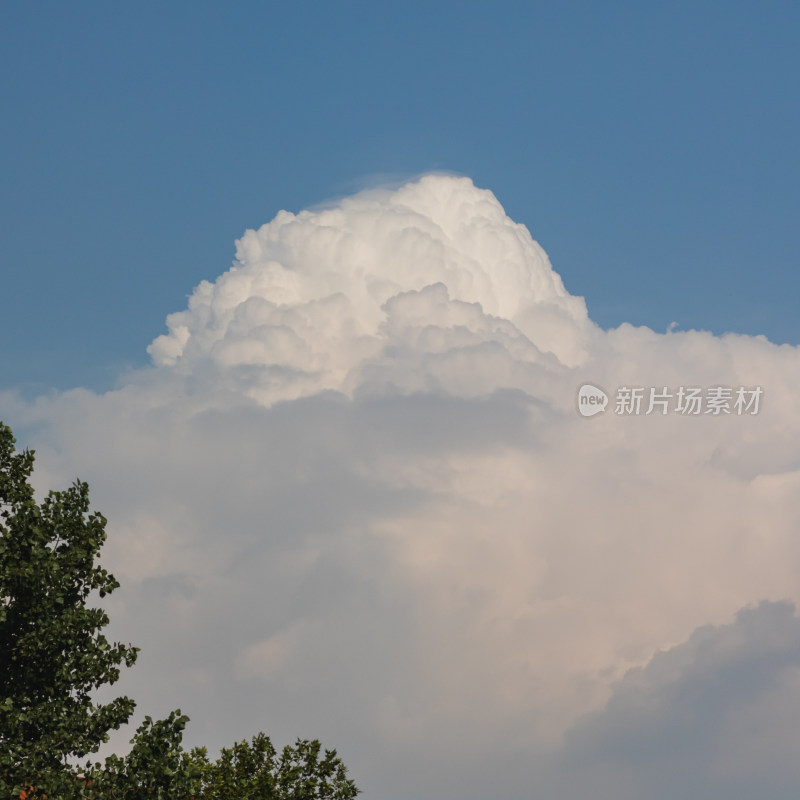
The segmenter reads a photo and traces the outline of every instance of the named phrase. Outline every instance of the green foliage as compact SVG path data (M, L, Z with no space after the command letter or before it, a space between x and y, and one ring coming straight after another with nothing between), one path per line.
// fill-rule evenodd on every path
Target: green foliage
M113 576L94 562L106 538L104 516L89 511L88 485L78 481L67 491L53 492L39 505L30 482L34 461L33 452L15 453L12 431L0 422L0 798L19 798L24 789L26 800L48 797L52 800L325 800L352 800L359 792L334 750L322 750L319 741L300 740L278 753L264 733L223 750L215 764L209 761L204 747L187 754L181 746L187 718L178 710L156 723L149 716L136 731L129 754L79 769L75 761L97 751L110 732L128 721L136 704L124 696L101 706L92 701L94 690L118 680L121 665L133 666L139 648L109 642L101 632L110 620L103 610L87 606L94 592L102 598L120 586Z
M279 755L268 737L261 733L249 741L236 742L232 747L223 749L216 763L209 763L204 748L194 750L191 755L202 771L201 800L350 800L358 795L359 791L352 780L348 779L346 769L334 750L325 750L321 758L321 745L319 741L298 740L293 748L287 745Z
M67 760L93 753L108 737L108 731L128 721L135 703L125 696L100 706L92 702L92 691L119 678L121 665L131 666L136 660L137 648L111 643L100 633L110 620L102 610L86 605L93 592L102 597L119 587L114 577L94 562L105 539L105 517L89 513L88 485L77 481L67 491L53 492L39 505L29 481L35 459L32 452L15 453L11 430L0 422L0 796L17 796L23 785L36 786L36 792L67 798L76 791L75 769Z
M167 719L156 722L147 716L131 741L133 746L126 757L111 756L106 759L104 767L96 769L92 774L91 797L106 800L174 800L197 796L200 788L201 769L182 748L182 733L189 718L178 710L170 713Z

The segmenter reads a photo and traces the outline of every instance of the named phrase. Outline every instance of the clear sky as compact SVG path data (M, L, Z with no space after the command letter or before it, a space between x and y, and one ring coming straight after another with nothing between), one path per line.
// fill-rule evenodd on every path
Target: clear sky
M798 92L800 7L792 2L560 3L212 3L7 3L0 10L0 153L3 161L0 218L4 304L0 322L0 385L35 393L53 387L110 387L122 367L147 363L145 348L201 278L212 279L231 264L235 239L284 208L294 211L367 185L437 169L464 174L494 192L512 218L526 225L547 251L571 293L585 296L591 317L605 328L627 321L663 331L667 325L767 335L773 341L798 343L796 222L800 205Z

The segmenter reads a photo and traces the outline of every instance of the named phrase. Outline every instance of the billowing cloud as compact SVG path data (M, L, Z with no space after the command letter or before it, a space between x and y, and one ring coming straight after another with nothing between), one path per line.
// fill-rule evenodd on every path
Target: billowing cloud
M619 800L642 798L704 797L708 800L751 797L788 798L796 796L800 771L794 748L800 734L800 621L788 603L766 603L740 611L731 625L701 627L685 642L655 656L646 667L633 669L617 684L605 709L584 718L569 732L560 759L561 781L571 785L566 797L589 796Z
M360 369L391 348L408 348L441 356L454 348L501 345L523 363L551 351L570 364L585 357L581 339L590 328L582 299L569 296L544 252L523 226L511 221L490 192L476 189L469 180L429 176L395 191L367 191L328 209L291 214L285 211L256 231L248 231L237 244L237 264L214 283L202 282L190 298L188 310L168 316L169 333L150 345L155 364L175 366L182 375L205 367L264 403L311 394L327 389L350 392L359 386Z
M395 190L369 191L320 209L280 215L238 242L236 264L213 283L203 282L150 347L153 364L102 396L80 389L26 403L8 393L0 398L4 415L38 451L41 485L59 486L77 475L90 482L95 503L110 519L105 561L123 583L110 608L116 634L143 646L142 660L125 684L149 714L180 705L194 720L189 736L214 747L263 729L278 739L317 735L337 745L368 793L378 797L483 798L488 792L528 796L538 774L566 798L570 780L548 763L570 763L578 746L613 765L637 757L623 735L613 757L596 743L610 730L659 730L657 744L681 732L661 718L682 708L655 691L629 692L635 674L656 675L664 652L687 653L710 624L722 642L748 624L747 645L728 654L744 663L768 638L778 605L737 617L739 610L762 600L800 602L798 526L800 519L800 424L795 410L800 384L800 350L756 337L622 327L605 332L591 322L582 299L570 295L527 229L509 219L494 196L465 179L433 174ZM614 414L618 388L626 386L676 393L683 387L763 389L758 414L646 414L649 392L639 415ZM587 419L577 414L577 391L588 382L610 395L607 411ZM766 719L777 704L738 685L731 691L760 704L749 720ZM779 746L752 760L754 771L774 769L786 757ZM621 696L641 715L618 721ZM702 729L707 741L730 734L722 724ZM718 761L719 773L734 776L742 761ZM680 747L658 763L681 770ZM748 753L732 740L719 753ZM790 672L778 671L787 692L794 686ZM783 635L798 623L783 611ZM689 666L672 683L693 680Z

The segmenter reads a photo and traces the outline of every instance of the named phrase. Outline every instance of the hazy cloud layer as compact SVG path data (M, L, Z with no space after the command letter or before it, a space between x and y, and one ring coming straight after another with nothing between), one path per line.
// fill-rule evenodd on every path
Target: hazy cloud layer
M708 786L734 785L743 771L775 792L800 788L792 754L780 735L793 736L786 710L797 705L796 619L785 605L739 610L762 600L800 600L797 530L800 519L800 351L756 337L689 332L659 333L626 325L606 333L590 322L582 299L570 295L525 227L511 221L493 195L462 178L433 175L392 191L370 191L297 216L286 212L239 240L235 265L212 284L204 281L150 349L154 364L102 397L79 389L26 404L10 393L0 397L3 414L37 449L41 486L59 486L77 475L90 481L95 504L111 519L105 560L124 584L110 608L117 634L144 647L141 662L125 684L148 714L180 705L193 719L190 735L215 747L263 729L277 737L319 736L337 745L370 796L382 798L528 796L538 780L556 797L584 799L587 779L638 798L648 782L691 773L702 754L714 754ZM615 415L613 394L621 386L764 387L758 415ZM607 412L586 420L576 412L576 389L586 381L606 389L613 398ZM703 725L693 720L698 708L710 709Z
M794 614L794 606L784 603L762 603L759 607L740 611L731 625L699 627L686 642L655 656L645 668L632 669L616 686L605 709L582 719L568 735L559 759L560 782L570 786L552 794L615 799L694 797L747 800L754 797L795 798L800 780L800 765L796 757L796 743L800 735L800 620Z

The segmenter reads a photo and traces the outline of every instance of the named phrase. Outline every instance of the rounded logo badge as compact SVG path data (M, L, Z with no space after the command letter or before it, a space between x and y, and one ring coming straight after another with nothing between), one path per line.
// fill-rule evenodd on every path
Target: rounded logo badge
M584 384L579 388L578 395L578 410L581 415L585 417L590 417L602 412L605 410L608 403L608 397L603 390L591 384Z

